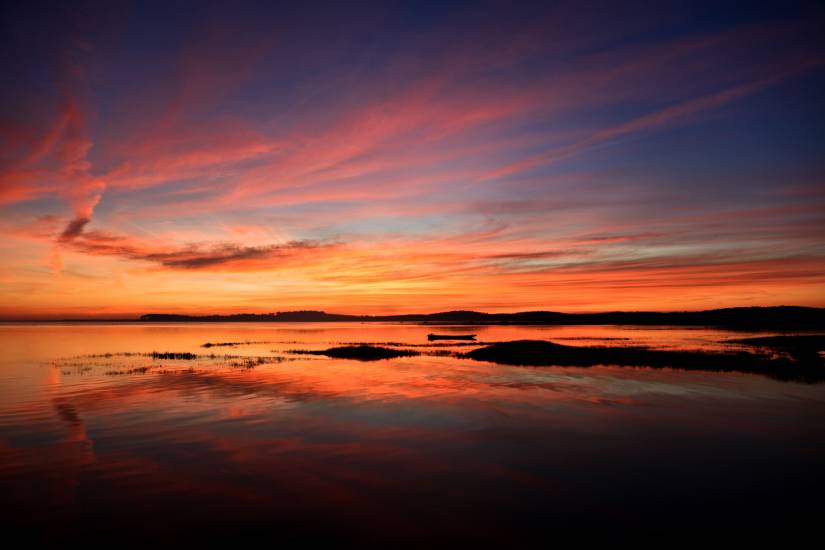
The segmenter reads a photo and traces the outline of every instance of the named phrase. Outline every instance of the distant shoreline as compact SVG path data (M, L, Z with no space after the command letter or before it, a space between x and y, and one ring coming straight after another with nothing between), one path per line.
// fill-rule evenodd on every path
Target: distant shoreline
M567 313L548 311L533 311L510 313L487 313L472 311L451 311L426 314L378 315L351 315L328 313L321 311L296 311L261 314L210 315L200 316L177 314L147 314L138 318L118 319L56 319L52 320L6 319L0 322L7 323L55 324L62 323L245 323L253 322L268 323L314 323L325 322L348 323L377 323L384 322L429 325L614 325L667 326L713 326L746 329L825 329L825 308L817 308L797 306L775 306L771 307L747 307L694 311L668 312L633 312Z

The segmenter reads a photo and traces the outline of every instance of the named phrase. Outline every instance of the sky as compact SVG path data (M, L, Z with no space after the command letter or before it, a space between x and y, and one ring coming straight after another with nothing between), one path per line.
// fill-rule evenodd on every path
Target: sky
M817 3L635 2L370 2L26 2L3 4L0 99L0 318L128 317L152 312L227 313L316 309L344 313L401 313L472 309L491 312L520 311L690 310L737 306L794 304L825 307L825 7Z

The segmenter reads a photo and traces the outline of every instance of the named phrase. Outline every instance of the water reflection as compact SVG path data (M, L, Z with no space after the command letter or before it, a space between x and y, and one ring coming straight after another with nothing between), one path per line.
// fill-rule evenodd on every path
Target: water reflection
M268 326L264 325L70 326L8 326L0 328L0 343L7 352L0 369L0 486L7 518L52 540L101 534L111 541L157 536L170 540L277 533L278 540L337 537L363 543L437 540L526 541L550 529L574 526L640 527L715 524L760 520L803 525L815 512L803 503L823 490L825 395L824 387L780 382L759 376L608 367L543 369L499 366L424 355L369 363L287 354L296 344L315 349L344 342L425 342L428 326ZM521 338L568 338L567 343L600 341L650 345L663 349L718 349L732 335L710 330L662 330L607 327L472 327L485 342ZM253 342L194 360L158 359L151 351L203 354L205 342ZM244 369L223 358L224 351L234 356L289 358ZM134 374L106 375L114 369Z

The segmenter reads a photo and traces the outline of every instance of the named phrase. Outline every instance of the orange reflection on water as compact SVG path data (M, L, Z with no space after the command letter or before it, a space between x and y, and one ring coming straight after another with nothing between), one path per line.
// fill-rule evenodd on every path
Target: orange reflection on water
M425 344L430 327L407 325L197 325L19 326L0 327L0 343L8 352L0 367L0 485L19 522L56 537L145 526L145 533L176 539L196 528L202 535L244 533L274 524L285 538L345 534L354 540L388 541L403 532L410 540L500 537L525 540L547 524L584 525L597 513L609 524L655 521L670 525L688 518L710 521L722 509L758 515L763 503L749 492L756 482L762 495L803 497L818 486L807 476L821 460L821 422L825 420L825 395L821 386L785 383L758 376L613 367L577 368L509 367L433 355L367 362L288 354L288 350L326 347L346 342ZM438 331L476 332L480 342L542 337L570 344L651 345L663 348L721 348L733 335L708 329L609 327L438 327ZM196 352L196 360L168 360L121 353L154 351ZM223 354L279 358L250 368L235 366ZM257 342L240 346L202 348L205 342ZM788 473L780 485L771 475L778 461ZM149 365L147 372L110 374Z

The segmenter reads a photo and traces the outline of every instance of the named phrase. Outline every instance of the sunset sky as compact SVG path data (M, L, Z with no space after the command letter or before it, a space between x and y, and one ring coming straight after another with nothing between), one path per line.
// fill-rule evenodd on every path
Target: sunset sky
M132 2L23 2L4 8L0 140L0 318L119 317L153 312L228 313L317 309L345 313L396 313L472 309L491 312L545 309L562 311L671 310L778 304L825 306L825 8L813 3L657 3L416 3Z

